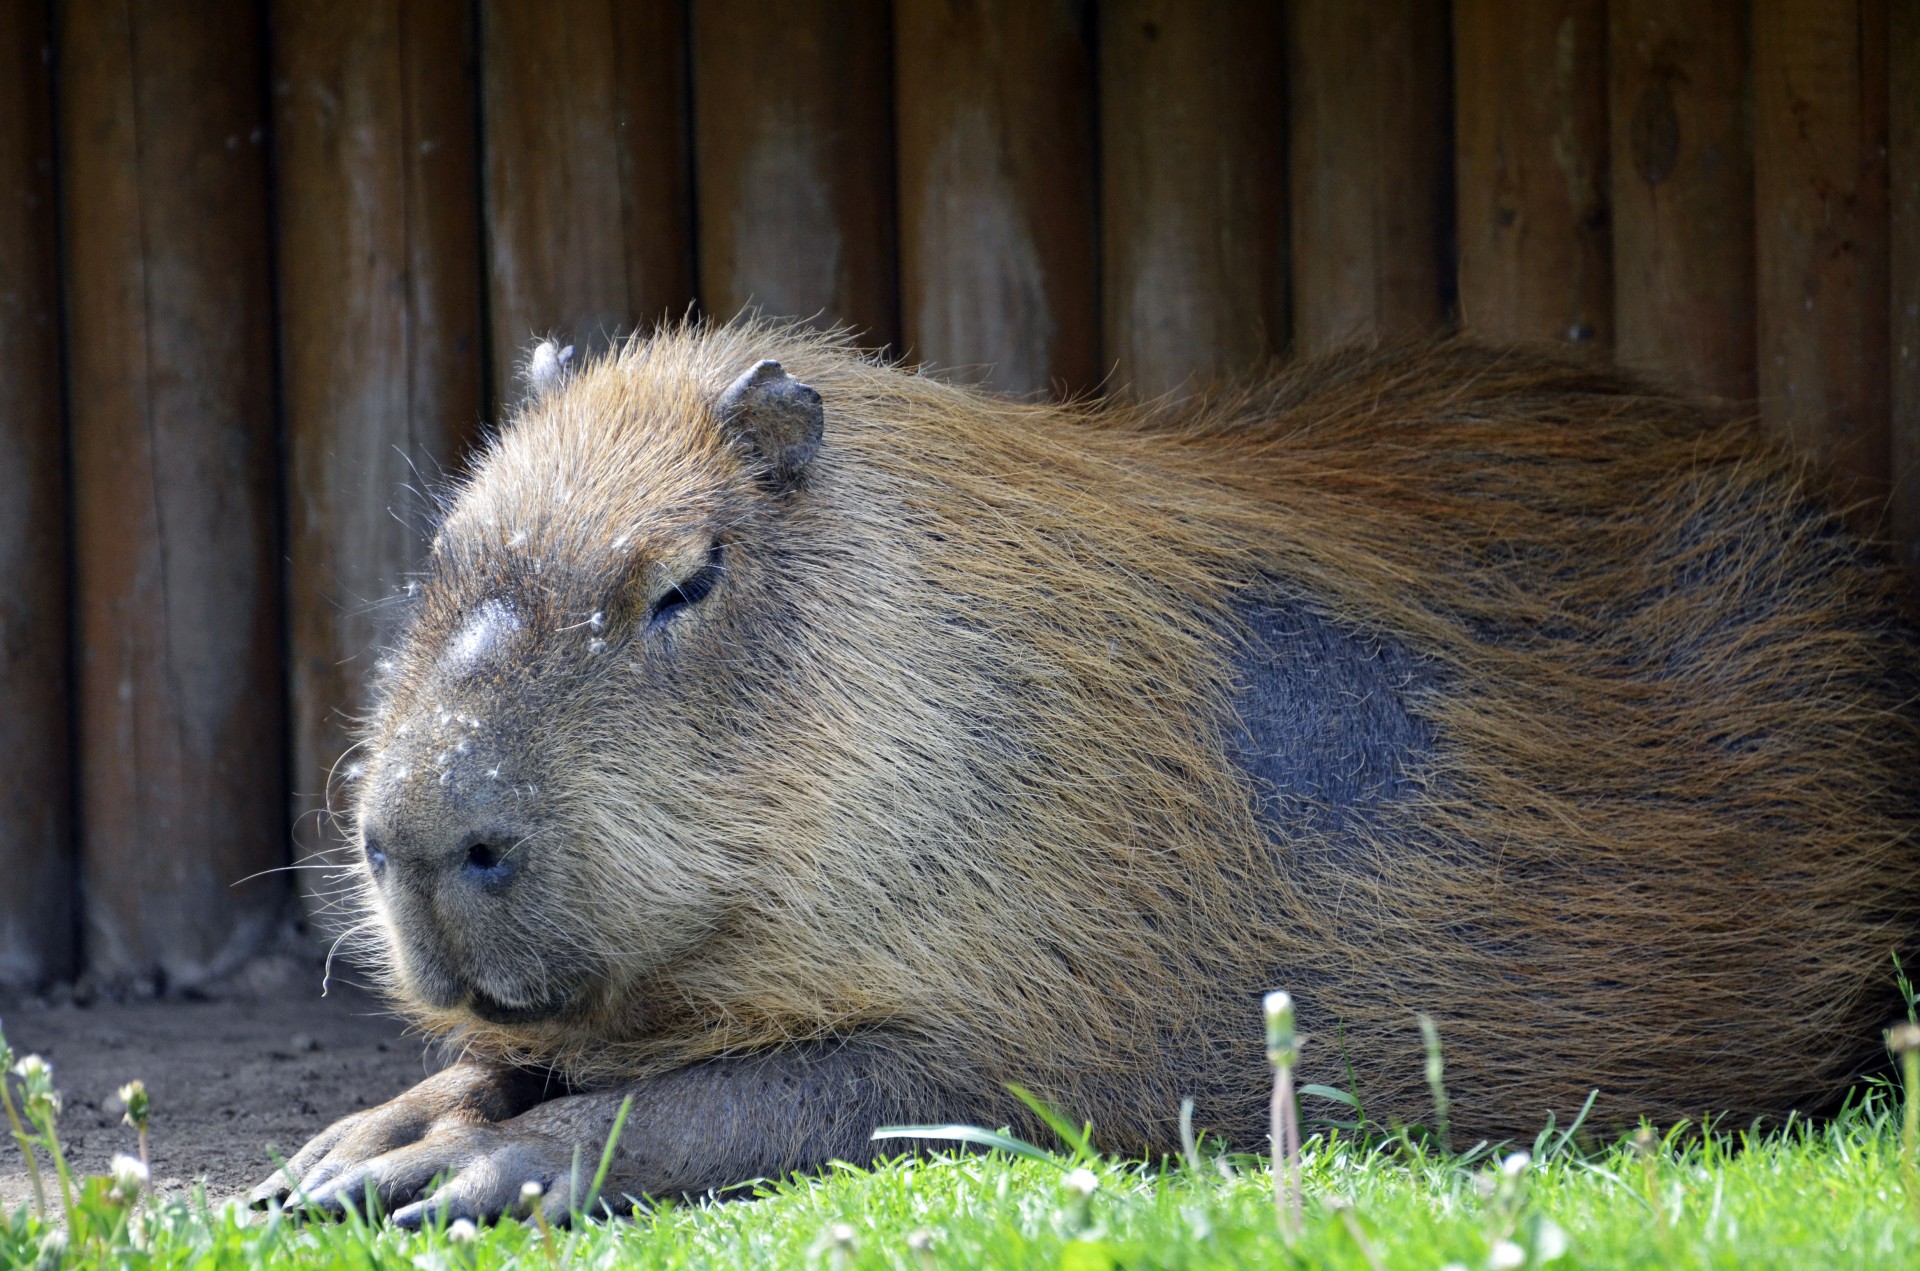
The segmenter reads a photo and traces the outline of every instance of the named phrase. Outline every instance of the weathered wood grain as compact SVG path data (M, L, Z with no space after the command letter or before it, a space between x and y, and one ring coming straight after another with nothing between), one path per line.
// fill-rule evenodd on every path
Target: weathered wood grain
M1179 390L1190 383L1244 369L1288 344L1285 108L1283 31L1278 7L1262 0L1227 0L1207 7L1162 0L1116 0L1100 10L1103 258L1103 355L1113 368L1115 385L1145 396Z
M1749 399L1755 391L1753 179L1748 42L1749 8L1746 0L1613 0L1609 14L1613 236L1617 358L1622 364L1657 374L1692 391Z
M1077 0L984 0L960 5L943 0L899 0L895 7L902 314L907 352L961 378L1003 391L1086 390L1099 377L1096 154L1091 29L1086 6Z
M1889 487L1888 362L1888 13L1884 0L1754 0L1756 246L1760 409L1764 426L1822 460L1850 495L1862 501L1862 519L1879 521Z
M488 276L494 397L500 403L514 396L516 366L535 337L556 331L586 354L616 336L686 312L694 298L688 146L685 7L679 0L483 0L481 29Z
M1494 340L1545 340L1604 350L1612 345L1613 303L1609 200L1605 0L1544 0L1517 5L1497 0L1455 0L1454 25L1460 319L1465 330Z
M150 977L187 985L219 973L248 954L280 913L281 876L248 878L286 861L272 327L260 12L241 0L181 6L112 0L72 0L61 8L59 141L64 187L78 642L78 750L86 963L104 981Z
M349 744L347 720L368 704L363 689L394 609L389 599L423 555L434 489L471 439L483 414L480 256L472 14L467 0L344 0L328 5L279 0L272 11L286 513L290 760L296 857L316 864L341 843L325 812L329 776ZM308 870L299 875L309 912L321 910L325 876Z
M68 758L69 710L65 449L61 430L60 353L53 157L50 13L46 4L23 0L0 7L0 457L0 692L0 927L0 985L27 986L71 973L75 944L72 917L73 866Z
M770 315L810 319L822 325L850 324L867 344L883 347L899 340L891 107L890 9L885 0L794 0L775 9L749 0L703 0L693 7L693 77L701 304L708 313L725 319L751 304Z
M1322 351L1361 339L1418 337L1445 327L1453 298L1450 39L1447 8L1426 0L1296 0L1287 6L1290 151L1292 313L1295 344L1303 352Z

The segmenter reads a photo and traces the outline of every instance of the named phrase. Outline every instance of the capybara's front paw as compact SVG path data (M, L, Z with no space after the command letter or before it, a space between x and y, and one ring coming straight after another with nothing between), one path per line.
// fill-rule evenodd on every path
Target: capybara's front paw
M251 1192L248 1200L256 1209L279 1203L335 1213L346 1205L361 1203L370 1166L396 1156L406 1149L511 1118L538 1102L545 1092L545 1080L538 1074L473 1062L453 1066L378 1107L343 1118L317 1136ZM397 1202L380 1189L376 1192L383 1207ZM432 1177L431 1171L416 1184L415 1193Z
M414 1229L436 1218L490 1220L519 1209L529 1182L540 1187L533 1199L556 1221L566 1216L585 1181L569 1174L577 1155L572 1142L541 1132L518 1119L500 1124L440 1121L418 1140L345 1167L313 1187L302 1186L299 1212L337 1215L349 1208L389 1214L396 1225Z

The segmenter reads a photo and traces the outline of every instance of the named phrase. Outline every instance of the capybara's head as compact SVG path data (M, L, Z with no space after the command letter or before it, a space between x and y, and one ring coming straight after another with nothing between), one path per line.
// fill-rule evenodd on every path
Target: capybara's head
M416 589L417 607L387 661L355 792L365 900L395 990L428 1011L509 1026L589 1018L697 947L722 924L753 871L729 822L752 820L751 801L778 795L744 788L738 774L770 740L757 685L789 674L777 652L794 622L785 520L794 515L825 425L821 396L774 361L741 349L700 357L636 344L573 375L547 344L531 360L529 397L450 500Z

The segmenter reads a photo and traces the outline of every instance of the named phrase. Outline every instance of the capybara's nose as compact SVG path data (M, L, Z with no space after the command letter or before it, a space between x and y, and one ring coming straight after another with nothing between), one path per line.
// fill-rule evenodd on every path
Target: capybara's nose
M386 880L431 890L448 881L492 894L508 887L524 864L520 849L528 835L508 825L496 824L465 829L439 824L402 823L391 827L384 823L369 822L362 826L361 839L365 863L376 882Z
M361 810L361 838L366 864L376 880L388 880L424 891L437 891L449 884L495 894L509 885L524 866L529 831L514 814L510 788L491 778L485 765L461 764L417 774L401 766Z

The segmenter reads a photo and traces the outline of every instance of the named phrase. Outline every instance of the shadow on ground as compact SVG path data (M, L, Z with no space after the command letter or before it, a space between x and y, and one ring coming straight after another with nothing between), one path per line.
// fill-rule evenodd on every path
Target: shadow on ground
M272 1169L275 1151L284 1159L336 1118L390 1098L438 1066L377 1000L336 980L323 999L318 971L304 964L257 967L205 1000L96 1001L83 1007L68 1000L0 995L0 1022L17 1053L40 1053L54 1065L55 1084L64 1097L60 1137L76 1170L103 1173L113 1152L133 1150L133 1131L123 1125L114 1092L129 1079L143 1079L152 1099L151 1149L154 1181L163 1193L181 1192L203 1177L214 1201L257 1183ZM31 1196L22 1160L10 1137L0 1131L0 1209L10 1213Z

